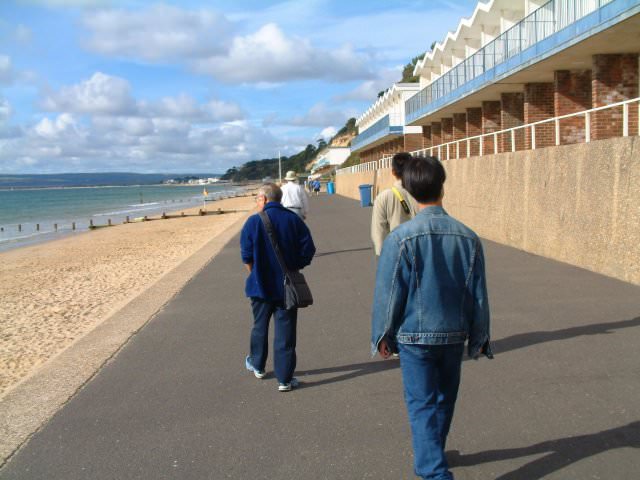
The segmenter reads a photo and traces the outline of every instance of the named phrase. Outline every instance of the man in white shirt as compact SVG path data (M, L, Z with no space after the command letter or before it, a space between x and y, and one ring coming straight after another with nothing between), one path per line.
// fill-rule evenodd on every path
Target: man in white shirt
M302 186L297 183L297 176L295 171L288 171L284 179L286 182L281 188L283 194L281 204L285 207L291 210L304 220L308 214L309 208L308 197L306 192Z

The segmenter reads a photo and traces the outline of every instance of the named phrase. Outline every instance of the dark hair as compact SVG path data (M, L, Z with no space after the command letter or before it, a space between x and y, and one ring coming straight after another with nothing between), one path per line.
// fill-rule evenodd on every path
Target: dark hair
M392 159L392 164L391 166L393 175L399 178L402 178L403 170L405 166L412 158L411 154L407 152L401 152L394 155Z
M405 164L403 173L402 182L404 187L419 203L423 204L435 202L439 199L442 192L443 185L446 179L446 174L442 163L435 157L413 157L410 161Z

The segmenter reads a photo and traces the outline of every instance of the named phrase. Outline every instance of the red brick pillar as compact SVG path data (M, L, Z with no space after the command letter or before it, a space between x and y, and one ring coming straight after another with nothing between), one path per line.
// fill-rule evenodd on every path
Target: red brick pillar
M523 125L524 121L524 93L520 92L515 92L511 93L501 93L501 123L502 129L507 129ZM500 152L508 152L512 151L512 136L511 132L501 134L499 139L500 145ZM522 128L514 132L513 138L515 139L515 150L522 150L524 147L524 133Z
M501 105L500 101L482 101L482 120L481 124L482 130L482 134L488 134L501 130ZM499 151L499 149L495 149L494 138L491 134L483 138L483 142L482 155L493 154L495 150Z
M442 143L452 142L453 138L453 118L441 118L442 132ZM450 159L451 158L455 158L455 149L452 145L448 145L447 147L442 149L442 160Z
M427 148L432 146L431 126L429 125L424 125L426 126L422 126L422 135L423 139L422 148Z
M422 138L423 138L421 133L411 133L404 135L404 151L411 152L422 149Z
M554 116L554 83L529 83L525 85L524 96L524 123L528 124L548 119ZM554 134L554 122L550 122L535 126L535 147L538 148L555 145ZM532 133L531 128L526 128L525 133L525 149L532 149Z
M591 102L592 74L591 70L580 70L574 71L564 70L554 71L554 116L560 116L587 110L592 108ZM573 116L559 121L560 139L560 144L582 143L585 139L585 120L584 116ZM552 133L553 145L555 145L555 125Z
M466 113L453 113L453 130L452 134L453 136L452 140L463 140L466 136ZM462 158L466 157L466 142L460 142L457 146L452 144L452 158Z
M431 124L432 146L439 146L442 142L442 126L440 122L434 122ZM437 148L433 148L433 156L439 157L439 153Z
M594 108L637 97L639 92L638 79L638 53L632 54L602 54L593 56L592 97L592 104ZM592 117L591 138L595 140L621 136L623 132L623 107L617 107L594 113ZM629 133L635 135L638 131L638 108L636 103L629 107Z
M482 108L467 108L466 119L466 128L465 137L471 137L482 134ZM470 141L469 142L469 156L475 156L479 155L479 139L475 139ZM465 146L465 156L466 154L466 144Z

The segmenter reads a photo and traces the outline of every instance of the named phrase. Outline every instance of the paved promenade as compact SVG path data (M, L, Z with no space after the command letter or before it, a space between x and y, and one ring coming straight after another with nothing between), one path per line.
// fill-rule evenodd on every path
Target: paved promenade
M270 358L267 378L261 381L243 369L251 325L250 305L243 295L244 270L240 263L237 236L148 324L0 470L0 479L355 479L413 479L410 434L403 401L398 360L372 360L369 355L369 318L374 276L373 254L369 239L369 210L344 197L313 197L310 224L319 252L306 273L316 298L316 305L299 313L297 374L302 387L289 393L278 393ZM607 479L634 479L640 471L640 288L631 285L485 241L496 360L465 361L459 401L448 445L451 462L456 479Z

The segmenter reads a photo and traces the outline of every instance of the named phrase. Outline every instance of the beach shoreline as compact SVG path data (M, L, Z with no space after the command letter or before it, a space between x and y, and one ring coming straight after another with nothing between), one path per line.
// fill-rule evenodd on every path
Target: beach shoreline
M86 334L165 275L249 213L254 208L255 202L250 194L208 203L208 215L198 215L200 208L185 209L169 213L167 219L154 218L149 221L115 225L41 243L0 252L0 276L4 279L0 286L0 325L2 329L0 340L0 399L50 360ZM226 213L218 215L218 209Z

